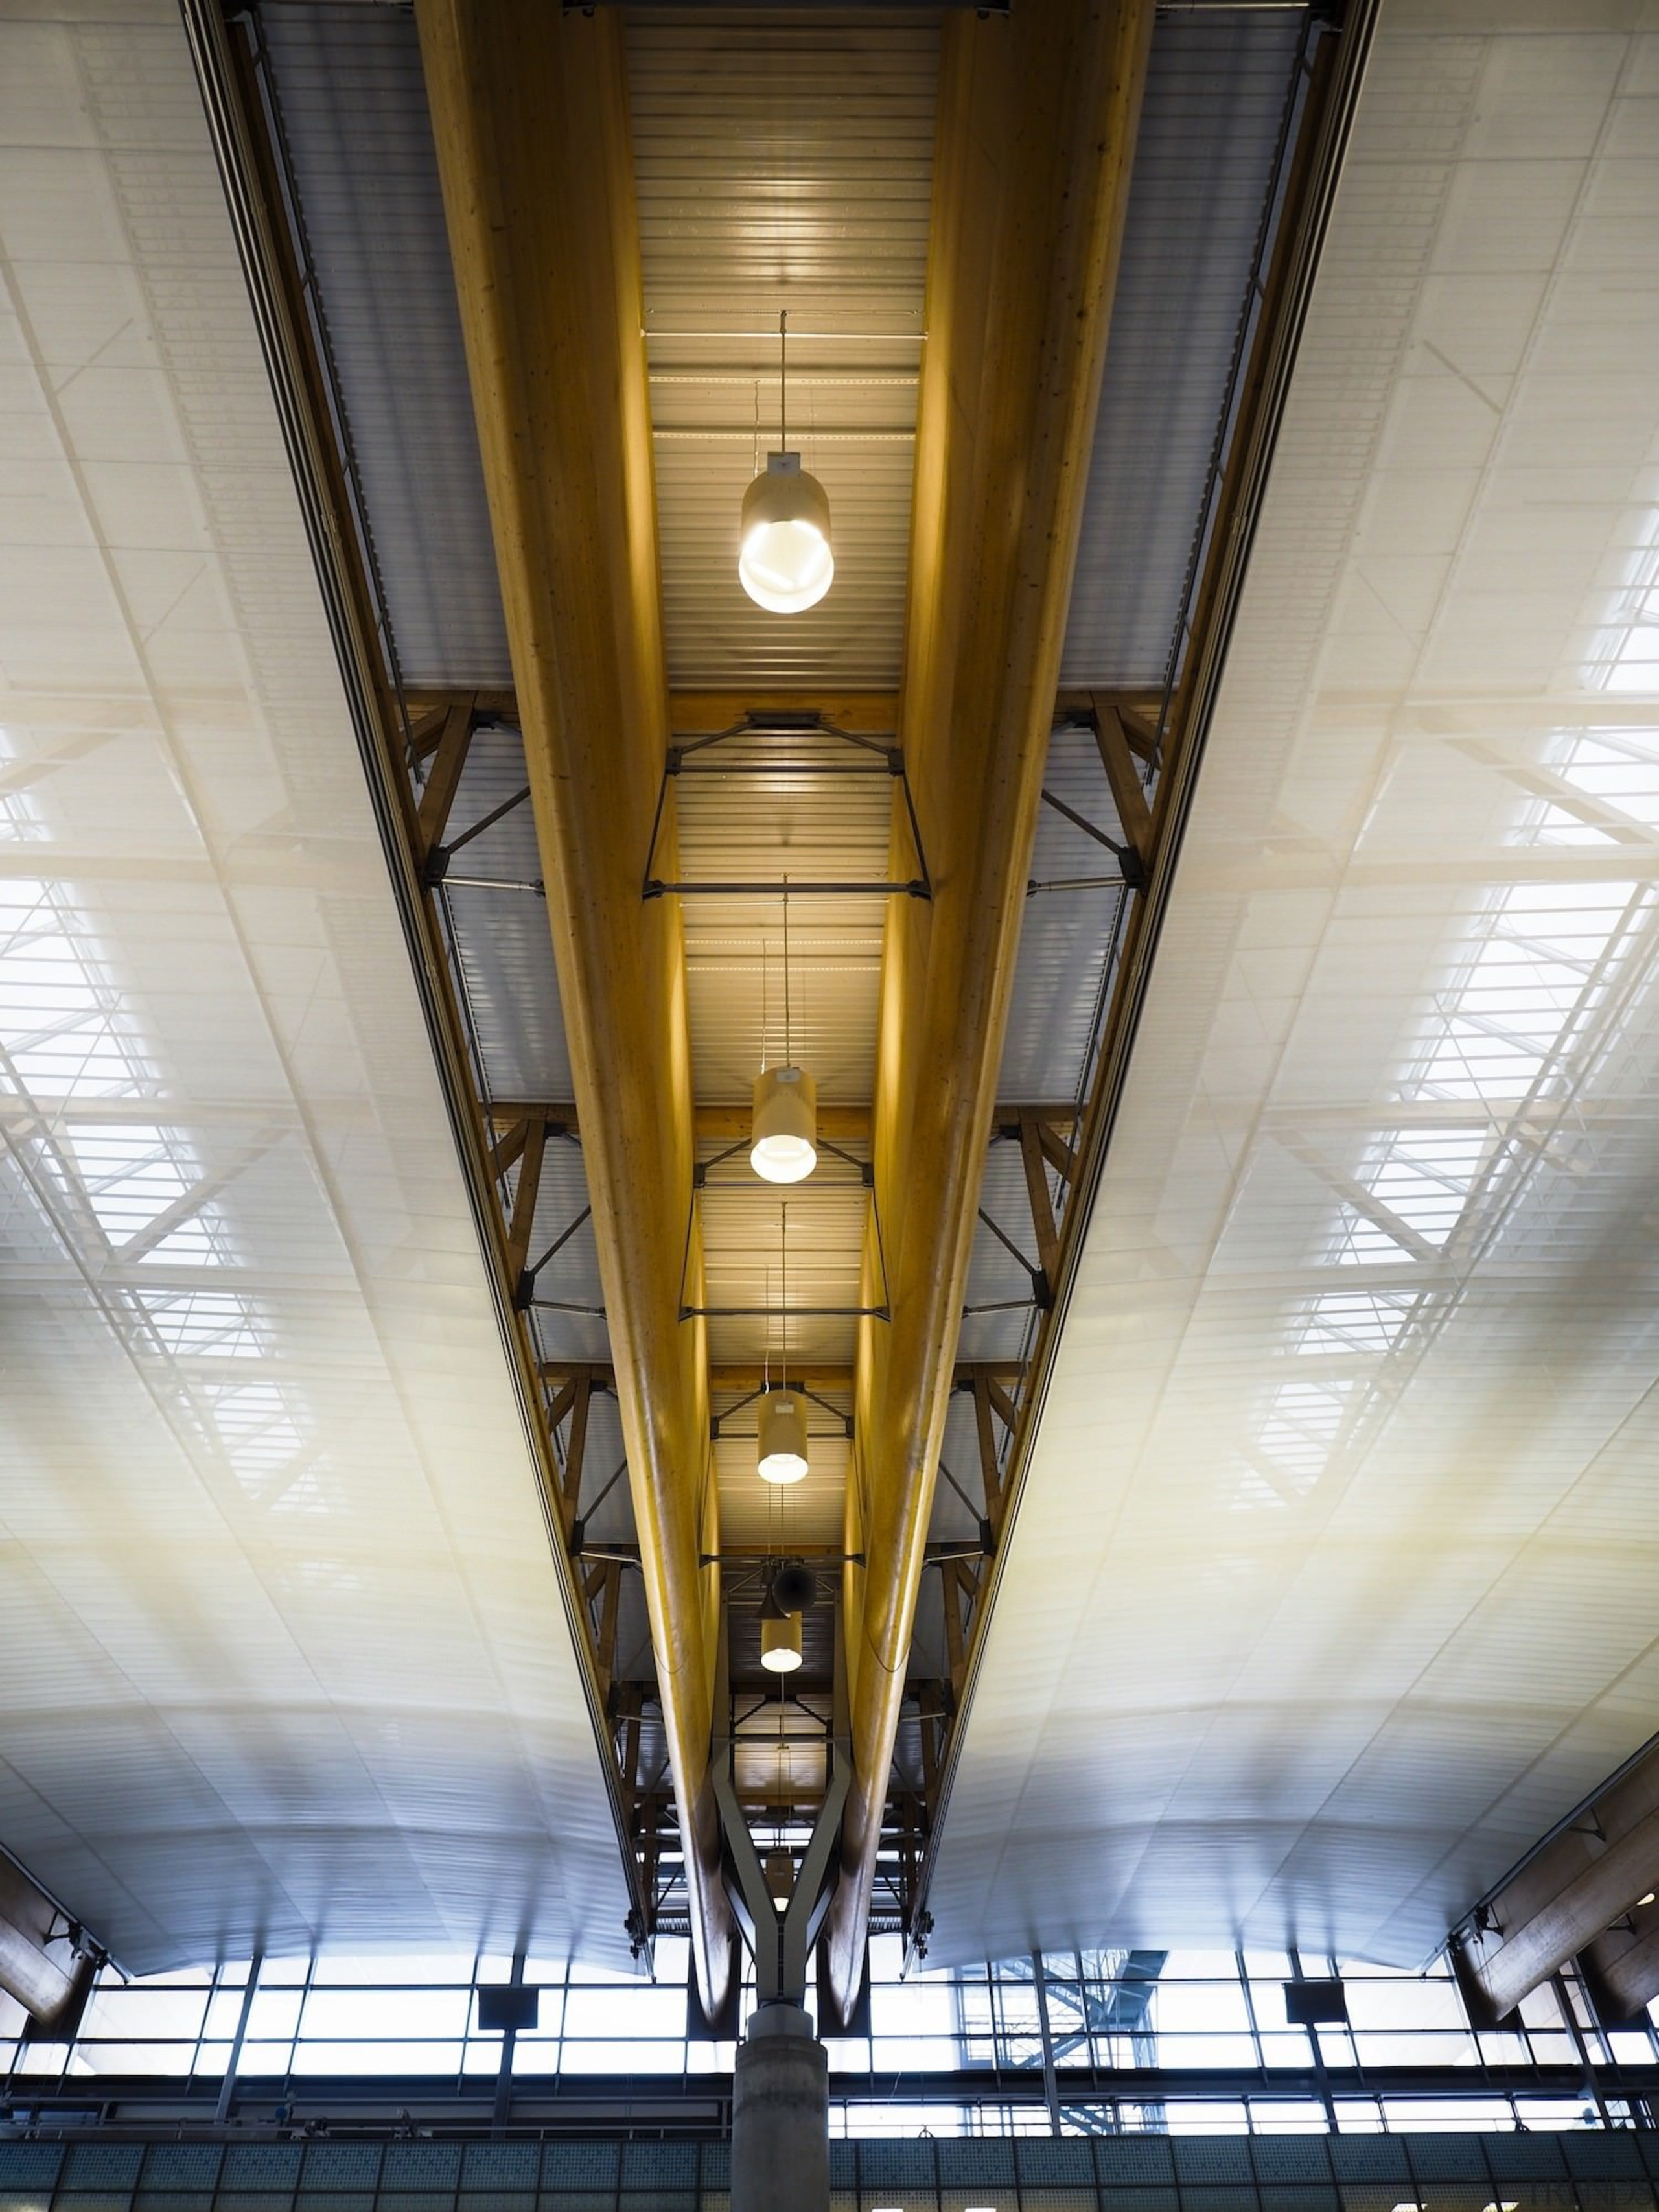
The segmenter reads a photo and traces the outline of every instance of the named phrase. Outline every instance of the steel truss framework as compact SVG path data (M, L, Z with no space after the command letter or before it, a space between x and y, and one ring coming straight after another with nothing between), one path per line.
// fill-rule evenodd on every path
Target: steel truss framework
M595 1395L615 1388L608 1364L542 1358L532 1324L538 1312L605 1317L592 1300L562 1297L555 1263L590 1218L583 1203L538 1247L534 1234L545 1168L555 1147L580 1148L579 1117L572 1102L494 1097L485 1079L448 890L459 886L539 892L539 882L460 874L456 856L525 802L521 789L453 836L449 833L471 746L478 733L516 731L517 705L510 691L399 691L390 751L400 765L402 810L411 870L419 884L429 969L444 979L453 1056L469 1070L478 1146L489 1174L500 1289L517 1320L524 1362L537 1378L536 1406L548 1468L548 1515L569 1564L594 1697L604 1706L623 1819L635 1856L641 1893L636 1941L682 1929L684 1905L675 1807L651 1685L617 1668L623 1577L639 1565L637 1545L590 1538L592 1516L626 1475L626 1464L589 1466L589 1425ZM969 1648L1006 1510L1005 1486L1031 1358L958 1364L956 1388L973 1399L979 1463L972 1476L977 1546L929 1545L928 1559L944 1586L949 1676L912 1683L910 1696L921 1741L922 1788L895 1773L878 1877L877 1929L909 1924L917 1875L930 1831L944 1741L962 1692ZM1012 1102L997 1109L992 1143L1018 1149L1028 1212L1016 1224L980 1212L987 1232L1017 1258L1031 1286L1018 1305L1036 1320L1051 1310L1061 1263L1061 1236L1078 1180L1083 1115L1076 1101ZM1102 759L1101 824L1050 795L1050 803L1111 853L1116 881L1145 889L1153 846L1143 781L1158 755L1153 700L1078 693L1057 703L1057 726L1089 728ZM699 1106L698 1139L733 1145L747 1137L749 1107L736 1101ZM868 1140L868 1109L828 1107L821 1115L821 1138L831 1146ZM692 730L732 702L679 694L674 702ZM757 703L730 727L759 732L783 721L775 707ZM851 1387L851 1369L803 1370L806 1389ZM710 1373L712 1386L757 1389L761 1375L721 1366ZM885 746L875 764L904 797L902 769ZM691 735L678 752L665 784L704 739ZM811 708L798 710L787 726L821 726ZM965 1497L961 1477L947 1467L944 1478ZM822 1728L822 1717L803 1707L809 1726ZM1110 973L1118 945L1103 952Z
M558 1262L578 1251L589 1211L580 1203L538 1243L536 1212L554 1149L580 1146L580 1128L568 1101L492 1097L478 1044L449 900L461 888L533 898L545 890L537 875L472 874L485 839L523 807L528 790L516 787L456 832L456 803L478 733L517 728L517 702L506 691L413 691L401 683L302 216L258 40L233 44L247 169L261 205L244 211L252 259L280 280L263 305L291 381L292 437L320 518L317 526L393 865L542 1474L544 1504L635 1891L630 1924L639 1950L684 1925L682 1850L655 1684L620 1643L632 1559L626 1544L592 1540L592 1516L626 1475L626 1466L590 1466L590 1415L607 1379L601 1364L545 1359L537 1327L544 1314L603 1322L592 1292L562 1297ZM926 1855L947 1792L955 1722L967 1696L1082 1220L1108 1128L1112 1093L1149 959L1253 497L1258 486L1321 203L1334 173L1335 47L1310 26L1239 329L1233 375L1195 540L1179 638L1158 695L1061 694L1055 724L1092 732L1103 773L1098 815L1047 790L1043 800L1102 849L1103 876L1030 883L1032 898L1105 882L1121 887L1080 1085L1071 1102L1013 1102L997 1109L993 1142L1018 1147L1030 1222L981 1208L983 1234L1024 1271L1024 1341L1018 1358L958 1370L956 1387L971 1395L978 1469L943 1471L975 1518L978 1543L928 1547L943 1597L944 1668L937 1679L911 1679L876 1861L874 1929L902 1928L926 1955ZM732 727L763 728L779 701L675 697L672 725L696 745ZM713 1103L698 1117L735 1138L744 1109ZM901 887L925 896L928 866L912 807L918 877ZM896 727L895 702L863 702L872 727ZM910 806L902 763L874 760ZM802 1697L803 1722L823 1734L829 1722ZM661 890L647 853L641 879L648 896ZM838 709L825 702L823 726L840 728ZM800 698L794 714L817 717L816 702ZM694 766L683 748L669 774Z

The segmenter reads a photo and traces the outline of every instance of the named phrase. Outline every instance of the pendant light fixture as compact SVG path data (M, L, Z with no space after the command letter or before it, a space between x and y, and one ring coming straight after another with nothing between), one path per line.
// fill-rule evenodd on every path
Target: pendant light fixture
M763 1068L753 1085L750 1165L763 1180L776 1183L793 1183L811 1174L817 1164L816 1085L811 1073L793 1064L788 888L786 881L783 896L785 1053L783 1064Z
M789 1389L787 1379L787 1205L781 1209L783 1348L780 1383L773 1387L769 1379L758 1402L757 1472L763 1480L781 1486L802 1480L809 1471L805 1405L802 1394Z
M762 1613L762 1666L769 1672L781 1674L795 1672L802 1664L802 1624L799 1613L786 1613L769 1597Z
M823 599L830 587L835 569L828 497L819 480L802 469L799 453L787 450L787 310L780 314L780 451L769 453L765 471L754 477L743 499L738 574L744 591L754 602L769 611L787 615L806 610Z
M781 1911L787 1907L793 1889L794 1872L793 1855L786 1850L775 1850L767 1854L763 1863L763 1869L768 1892L775 1906Z
M787 1573L791 1562L786 1562L782 1570L769 1576L761 1611L763 1667L777 1674L794 1672L802 1663L802 1604L811 1601L798 1575L792 1583Z
M783 1386L769 1389L759 1400L757 1468L761 1479L775 1485L790 1485L803 1480L809 1469L805 1407L800 1395Z

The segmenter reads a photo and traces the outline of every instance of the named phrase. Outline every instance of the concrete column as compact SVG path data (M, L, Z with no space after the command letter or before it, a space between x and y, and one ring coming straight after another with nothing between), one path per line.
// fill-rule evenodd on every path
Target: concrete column
M796 2005L775 2002L758 2008L736 2054L732 2127L732 2212L828 2212L830 2200L827 2051L813 2033L808 2014Z

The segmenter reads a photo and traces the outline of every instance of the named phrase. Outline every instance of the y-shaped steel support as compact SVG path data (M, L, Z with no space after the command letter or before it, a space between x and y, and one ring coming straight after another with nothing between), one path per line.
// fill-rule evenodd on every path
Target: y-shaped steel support
M731 1900L756 1961L757 2004L782 2002L799 2008L805 2003L807 1969L831 1896L828 1876L852 1771L850 1749L844 1737L833 1740L827 1790L786 1907L781 1910L775 1902L734 1787L732 1740L715 1745L712 1769L714 1785L736 1882Z

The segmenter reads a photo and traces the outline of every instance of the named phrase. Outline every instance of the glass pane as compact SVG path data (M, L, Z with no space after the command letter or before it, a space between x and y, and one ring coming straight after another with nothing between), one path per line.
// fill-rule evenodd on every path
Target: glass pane
M313 1987L304 2007L303 2040L362 2037L366 2039L459 2037L465 2033L471 2011L471 1989L325 1990Z

